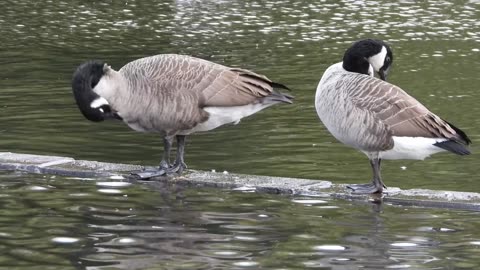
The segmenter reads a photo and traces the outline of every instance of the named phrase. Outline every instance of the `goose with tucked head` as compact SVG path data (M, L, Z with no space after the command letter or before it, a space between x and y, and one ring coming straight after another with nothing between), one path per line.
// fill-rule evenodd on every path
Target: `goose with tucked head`
M373 179L371 183L351 185L347 186L355 193L382 193L385 187L380 174L381 159L413 159L422 160L431 155L443 151L447 151L460 155L466 155L471 154L467 147L472 142L463 131L449 123L430 111L422 104L399 87L385 81L393 61L392 51L386 43L380 40L366 39L355 42L345 53L342 62L330 66L323 75L318 85L315 100L315 105L318 116L330 133L341 142L366 154L369 159L373 172ZM375 72L380 78L376 79Z
M159 133L163 137L164 151L158 170L138 172L138 176L143 179L175 173L180 174L187 167L184 161L185 136L195 132L208 131L229 123L238 123L241 119L278 103L292 103L293 96L279 92L276 88L289 89L285 86L272 81L266 77L244 69L228 67L208 61L188 56L172 54L164 54L139 59L126 64L118 72L102 61L89 61L79 66L73 75L72 88L77 105L81 112L88 120L98 122L108 119L120 119L135 131ZM174 163L170 164L170 151L174 137L177 142L177 155Z

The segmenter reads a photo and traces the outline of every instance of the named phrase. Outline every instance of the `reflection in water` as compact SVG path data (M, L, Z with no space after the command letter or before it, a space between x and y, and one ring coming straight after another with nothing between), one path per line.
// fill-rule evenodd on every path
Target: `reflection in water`
M241 269L245 268L280 269L324 268L333 269L456 269L479 264L477 252L480 241L477 237L479 217L477 213L442 210L358 204L326 198L320 200L304 197L289 197L207 189L192 189L151 183L124 185L112 181L112 189L119 189L121 193L98 192L108 186L108 179L98 182L90 180L70 179L59 177L0 173L2 191L0 202L3 210L0 222L0 259L5 267L23 266L27 268L49 266L53 269L68 269L73 266L82 269ZM31 189L32 185L46 189Z

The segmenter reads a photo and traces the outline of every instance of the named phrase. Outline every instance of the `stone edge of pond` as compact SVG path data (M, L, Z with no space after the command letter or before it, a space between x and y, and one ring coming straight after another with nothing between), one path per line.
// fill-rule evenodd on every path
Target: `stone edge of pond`
M346 188L344 184L334 184L328 181L292 178L234 174L223 172L213 172L189 170L182 176L172 177L159 177L154 180L142 181L136 179L130 175L130 171L141 170L148 167L137 165L80 160L69 157L25 154L6 152L0 152L0 170L20 171L32 173L59 175L68 177L119 180L123 180L154 185L158 183L164 183L193 186L225 188L243 191L254 191L266 193L289 194L322 197L331 197L354 201L376 201L374 197L351 194ZM480 193L470 192L441 191L421 189L402 190L390 187L382 200L386 203L401 206L410 206L457 209L480 211Z

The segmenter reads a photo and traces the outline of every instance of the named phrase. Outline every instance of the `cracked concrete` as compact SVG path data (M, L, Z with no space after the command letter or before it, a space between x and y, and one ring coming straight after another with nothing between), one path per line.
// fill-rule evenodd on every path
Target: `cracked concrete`
M132 182L147 183L164 182L179 185L226 188L237 190L252 191L268 193L329 197L355 201L382 201L389 204L404 206L428 207L458 209L480 211L480 193L468 192L442 191L419 189L402 190L398 188L390 187L381 199L366 195L353 195L346 189L345 184L335 184L329 181L291 178L236 174L190 170L180 176L174 177L160 177L147 181L136 180L130 173L132 171L141 170L148 167L137 165L112 163L82 160L76 160L70 157L23 154L7 152L0 152L0 170L21 171L30 173L59 175L73 177L106 179L121 179Z

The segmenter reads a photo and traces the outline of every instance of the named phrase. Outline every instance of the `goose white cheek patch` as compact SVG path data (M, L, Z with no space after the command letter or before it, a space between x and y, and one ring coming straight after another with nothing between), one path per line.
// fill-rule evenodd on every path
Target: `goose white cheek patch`
M387 54L387 50L385 46L384 47L383 45L381 50L378 54L371 56L373 57L368 58L368 61L377 73L384 64L385 58Z
M90 104L91 109L92 108L98 108L104 105L109 105L108 101L104 98L102 97L100 97L96 99Z
M374 77L374 70L372 66L373 65L369 65L368 75Z

